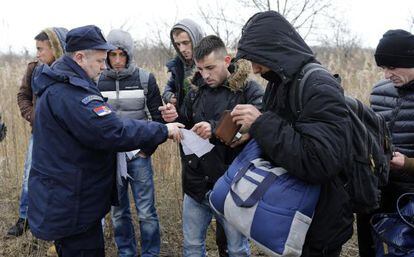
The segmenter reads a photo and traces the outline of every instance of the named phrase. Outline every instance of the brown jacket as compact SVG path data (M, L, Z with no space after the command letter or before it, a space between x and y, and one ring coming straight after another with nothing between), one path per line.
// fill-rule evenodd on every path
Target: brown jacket
M32 76L34 69L38 64L38 63L39 62L35 61L34 62L30 62L27 67L24 77L23 77L19 91L17 95L17 101L21 114L21 116L29 122L30 122L31 127L32 126L34 119L34 111L35 107L36 97L33 93L31 84L32 78Z
M17 95L17 101L22 117L29 122L31 126L33 125L35 112L35 107L36 97L32 90L32 84L31 86L32 79L32 75L35 68L39 63L38 61L34 61L29 63L26 70L24 77L23 77L19 91ZM41 31L46 33L48 37L51 48L54 56L56 60L64 54L64 49L63 45L66 37L67 29L63 28L51 27L53 28L47 28Z

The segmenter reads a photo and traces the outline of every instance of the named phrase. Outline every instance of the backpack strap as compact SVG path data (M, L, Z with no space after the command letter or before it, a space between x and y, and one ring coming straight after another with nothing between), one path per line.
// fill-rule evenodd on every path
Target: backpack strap
M139 77L141 86L143 89L145 98L144 103L145 112L148 120L152 121L152 117L147 105L147 99L148 89L149 79L150 73L147 71L141 68L139 68Z
M321 65L317 63L310 63L306 64L295 78L290 90L289 99L289 104L291 108L293 114L295 118L298 118L303 109L303 91L307 80L311 74L315 71L322 70L326 71L326 69Z

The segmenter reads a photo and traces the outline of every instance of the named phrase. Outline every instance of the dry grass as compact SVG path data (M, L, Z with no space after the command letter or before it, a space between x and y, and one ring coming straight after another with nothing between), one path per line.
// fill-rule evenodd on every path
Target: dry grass
M28 60L22 58L3 56L0 60L0 110L9 130L7 137L0 145L0 210L0 256L16 257L21 256L44 256L50 243L37 240L29 233L17 239L9 239L3 238L7 230L17 219L24 160L28 140L30 133L30 127L20 116L16 100L16 94ZM162 256L181 256L182 246L181 218L182 200L180 165L177 145L169 142L160 146L153 158L155 174L156 195L158 212L162 231ZM350 56L346 56L338 50L322 51L317 49L318 59L335 73L341 74L343 85L347 93L366 102L372 85L382 76L376 67L370 51L364 50L357 50ZM105 235L106 239L107 256L116 256L116 250L113 240L113 235L109 218L107 216ZM165 84L167 78L166 71L163 67L153 68L147 68L155 74L160 86ZM344 248L342 256L357 256L357 246L354 237ZM210 251L210 256L216 256L216 247L213 238L213 230L209 229L208 247ZM254 256L264 256L254 246L252 251Z

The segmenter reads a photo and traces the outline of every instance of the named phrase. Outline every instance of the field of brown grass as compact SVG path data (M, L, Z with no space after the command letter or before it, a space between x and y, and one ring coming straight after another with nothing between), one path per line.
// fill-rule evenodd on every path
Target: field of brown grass
M35 239L29 232L20 238L7 239L3 237L10 226L14 224L18 216L18 208L23 170L24 159L28 140L30 133L30 126L20 116L16 100L16 96L28 59L16 56L0 56L0 111L8 128L8 134L5 140L0 145L0 256L15 257L37 257L44 256L51 243ZM178 151L178 146L174 143L169 142L160 146L153 158L155 177L157 206L162 232L162 256L181 256L182 247L181 216L182 201L180 165ZM339 73L342 78L342 83L346 93L367 102L370 89L375 82L382 77L380 71L376 66L370 50L356 50L349 54L336 49L316 49L318 59L334 73ZM114 243L110 220L107 216L106 223L105 236L106 240L107 256L116 256L116 249ZM166 82L167 76L165 67L145 67L155 74L161 88ZM354 238L344 247L342 256L357 256L357 247ZM213 236L213 227L209 231L209 238L208 242L209 256L217 256ZM253 246L252 256L265 256Z

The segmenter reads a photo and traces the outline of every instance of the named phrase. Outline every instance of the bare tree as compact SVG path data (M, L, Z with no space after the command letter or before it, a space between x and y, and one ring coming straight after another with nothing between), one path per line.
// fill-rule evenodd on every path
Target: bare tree
M409 20L409 30L413 32L414 32L414 15L410 17Z
M305 39L311 34L317 34L317 30L321 21L328 16L326 11L331 10L331 0L236 0L232 1L217 1L216 6L212 7L210 1L209 5L199 5L199 14L203 21L207 24L208 28L223 39L227 46L234 47L236 44L241 32L241 28L247 19L246 14L250 14L254 12L273 10L277 11L287 19L299 32Z
M334 18L332 17L328 23L330 33L325 35L321 36L319 42L321 46L334 48L338 50L346 57L350 57L357 48L358 50L361 46L361 41L359 37L351 31L344 19L338 18Z
M317 21L325 17L328 10L332 8L331 0L238 0L243 6L255 9L259 11L263 11L274 10L278 12L286 18L301 34L305 39L316 27Z
M206 24L209 29L215 34L221 38L225 44L229 47L234 47L240 35L241 30L240 29L245 21L239 17L235 17L235 15L229 15L229 11L232 11L233 8L216 3L215 9L210 5L206 7L200 5L198 6L199 14L201 18Z
M171 25L169 22L163 21L159 21L161 22L150 24L146 23L148 27L152 28L151 31L152 36L148 38L149 43L153 45L158 47L164 56L171 58L174 56L175 52L172 46L169 36L169 32L171 28L175 22L171 22Z

